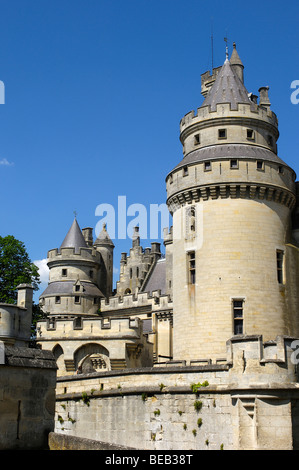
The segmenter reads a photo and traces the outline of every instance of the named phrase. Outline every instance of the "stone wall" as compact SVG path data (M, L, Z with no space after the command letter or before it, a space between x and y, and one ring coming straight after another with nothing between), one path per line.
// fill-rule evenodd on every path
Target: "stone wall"
M295 366L291 360L293 339L280 337L276 342L262 344L262 337L255 337L233 338L227 344L227 360L222 364L209 361L204 365L188 365L184 362L173 361L150 368L106 372L58 378L57 387L55 432L65 435L81 437L114 445L146 450L239 449L298 449L299 403L299 391Z
M0 450L17 450L48 449L48 433L54 430L55 400L56 370L56 364L51 351L42 351L35 349L6 346L1 345L0 364Z

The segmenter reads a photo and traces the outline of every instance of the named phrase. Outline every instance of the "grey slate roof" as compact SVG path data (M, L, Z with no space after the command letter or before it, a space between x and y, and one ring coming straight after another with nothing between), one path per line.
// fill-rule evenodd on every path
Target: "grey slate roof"
M87 246L84 238L80 228L77 222L76 218L75 218L67 234L60 247L61 248L75 248L75 251L78 252L80 247L82 247L86 248Z
M275 153L265 148L251 145L241 144L218 144L193 151L186 155L183 159L174 169L175 170L186 165L193 164L204 161L208 161L232 158L245 158L258 160L269 161L282 165L289 166L278 157Z
M48 284L47 288L45 290L40 297L51 295L70 295L74 293L73 288L75 281L56 281ZM105 297L100 290L95 284L87 282L80 282L84 289L83 293L92 297ZM78 293L75 294L78 295Z
M233 69L228 59L227 58L217 76L215 81L208 93L201 107L210 106L211 111L216 111L217 104L226 103L230 103L231 109L236 111L238 108L238 103L246 103L255 106L248 96L248 92L243 83Z
M143 292L147 292L151 294L154 291L161 290L161 294L165 294L166 292L166 259L164 258L159 260L158 260L146 284L143 288Z

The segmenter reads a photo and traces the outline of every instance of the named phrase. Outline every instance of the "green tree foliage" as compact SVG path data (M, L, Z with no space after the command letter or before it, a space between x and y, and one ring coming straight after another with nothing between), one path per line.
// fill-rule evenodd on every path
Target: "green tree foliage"
M32 263L30 259L23 243L15 238L11 235L4 237L0 237L0 303L15 303L17 299L17 294L16 287L20 284L24 283L33 285L34 290L38 290L40 282L39 274L37 266Z
M32 263L29 257L24 244L11 235L4 237L0 237L0 303L6 303L13 304L17 302L17 292L16 287L20 284L31 284L35 290L38 290L40 279L38 269L36 265ZM35 347L36 322L44 316L38 304L33 304L32 321L32 337L31 346Z

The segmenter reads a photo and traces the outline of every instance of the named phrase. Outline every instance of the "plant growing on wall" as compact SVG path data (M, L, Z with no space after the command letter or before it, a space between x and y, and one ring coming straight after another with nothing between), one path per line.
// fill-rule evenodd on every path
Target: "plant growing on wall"
M202 401L198 400L197 399L194 403L194 407L197 412L199 412L201 410L202 406Z
M90 399L87 394L86 392L82 392L82 399L83 403L87 405L88 406L90 406Z

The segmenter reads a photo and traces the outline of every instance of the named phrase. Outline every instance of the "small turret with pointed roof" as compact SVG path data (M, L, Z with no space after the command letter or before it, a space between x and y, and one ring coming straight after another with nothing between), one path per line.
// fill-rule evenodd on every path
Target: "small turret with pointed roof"
M229 103L232 110L237 110L240 103L252 104L252 102L249 98L248 93L241 78L234 68L236 64L232 65L226 53L226 59L212 86L201 107L210 106L211 111L216 111L217 104L225 103Z
M103 227L96 240L94 246L99 254L100 252L103 262L102 267L99 273L98 283L102 291L107 298L112 295L113 277L113 255L114 245L107 231L106 225L104 222Z
M108 245L112 247L114 247L114 245L107 231L107 227L105 223L104 222L102 230L99 234L95 242L95 246L99 246Z
M243 84L244 82L244 66L240 58L236 48L236 44L234 41L233 46L233 51L231 55L230 62L231 66L242 82Z

